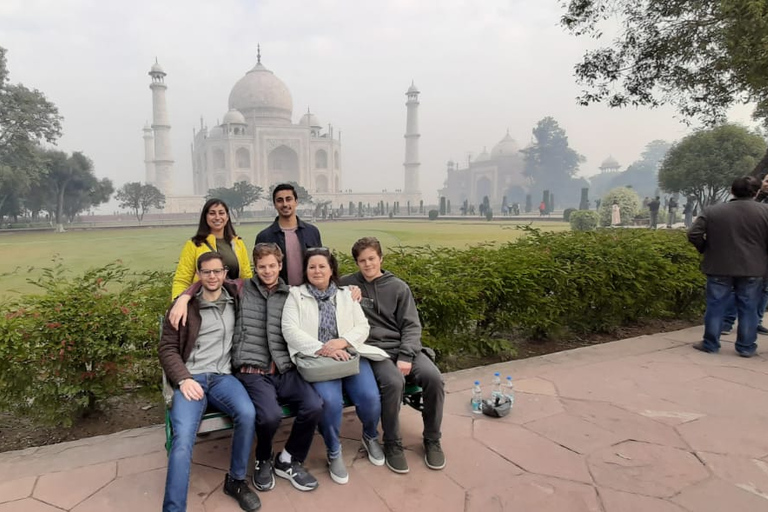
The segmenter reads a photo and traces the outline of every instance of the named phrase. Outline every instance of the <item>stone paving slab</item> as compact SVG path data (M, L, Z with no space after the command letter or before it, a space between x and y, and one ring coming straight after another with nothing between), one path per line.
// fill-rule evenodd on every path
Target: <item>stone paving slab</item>
M720 354L703 354L689 347L701 338L702 328L697 327L674 332L628 339L535 358L470 369L445 375L447 393L443 426L443 446L448 462L444 471L432 471L424 465L420 414L406 407L401 414L403 441L411 473L402 476L372 465L360 448L360 425L353 411L347 410L342 421L342 452L351 478L346 486L335 485L328 476L322 440L317 436L305 464L321 482L317 491L301 493L280 477L274 490L260 494L264 510L334 512L348 510L416 512L446 511L647 512L768 511L768 362L762 355L748 360L734 355L733 336L724 337ZM0 454L0 512L126 512L160 510L166 469L163 428L157 426L50 446ZM197 512L238 511L236 502L222 493L222 483L229 464L231 437L227 431L199 439L194 451L188 510ZM494 372L515 377L516 406L507 418L495 419L472 414L468 406L473 381L480 380L487 392ZM290 425L287 421L276 437L275 451L282 448Z

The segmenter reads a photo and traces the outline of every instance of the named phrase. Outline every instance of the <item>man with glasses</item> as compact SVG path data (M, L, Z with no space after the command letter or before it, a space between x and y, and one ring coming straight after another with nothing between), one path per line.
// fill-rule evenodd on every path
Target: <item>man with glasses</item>
M223 491L236 499L242 510L257 511L261 505L258 496L247 486L246 475L249 455L255 432L255 410L244 387L232 374L231 351L238 301L237 286L224 282L226 269L220 253L206 252L197 259L197 271L200 282L199 292L189 298L185 308L188 320L179 330L175 329L167 314L158 350L160 362L167 378L174 388L173 401L170 410L170 418L173 429L172 447L169 454L163 506L163 512L186 511L193 446L201 419L209 403L232 418L234 427L229 473L225 477Z
M300 286L303 281L303 256L307 248L322 246L320 231L313 225L303 221L297 216L298 199L295 187L287 182L276 186L272 193L273 205L279 214L273 223L257 234L255 243L274 243L279 246L284 257L280 277L291 286Z
M311 385L304 381L291 361L281 328L283 307L289 294L289 287L280 277L283 255L276 243L256 243L253 252L255 276L245 281L236 280L240 290L240 306L232 348L232 362L236 377L245 388L256 411L255 429L257 441L252 482L257 491L266 492L276 487L275 475L288 479L297 490L310 491L318 487L318 481L303 465L311 446L314 433L322 413L322 401ZM272 447L273 439L282 420L282 403L287 404L296 414L290 434L282 451L273 457ZM200 285L196 283L180 296L170 318L170 323L185 322L183 317L184 305L192 296Z

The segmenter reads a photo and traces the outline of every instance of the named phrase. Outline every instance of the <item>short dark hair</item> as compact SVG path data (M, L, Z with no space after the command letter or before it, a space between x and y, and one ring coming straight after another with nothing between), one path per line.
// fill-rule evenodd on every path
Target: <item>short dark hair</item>
M363 237L355 242L352 247L351 252L354 260L356 261L362 251L369 248L374 249L381 258L383 256L382 251L381 245L379 241L376 237Z
M279 264L283 262L283 253L279 246L275 243L265 242L255 244L252 255L254 268L256 267L258 260L269 255L274 255Z
M292 193L295 200L298 200L297 193L295 188L292 184L288 183L283 183L276 185L272 192L272 200L274 204L276 196L278 192L286 190L290 190Z
M224 264L223 256L218 252L213 251L209 251L202 254L198 257L197 264L197 271L201 270L202 263L216 259L218 259Z
M753 176L744 176L735 179L732 183L731 187L731 191L734 197L739 198L751 198L756 196L761 187L761 182Z
M331 274L330 281L339 286L339 266L338 261L331 251L325 247L312 247L305 250L303 261L303 283L308 284L309 282L307 278L307 270L309 259L314 256L324 256L328 262L331 269Z
M229 207L223 200L216 198L210 198L204 205L201 212L197 233L192 238L192 240L198 248L202 243L204 243L211 232L207 222L207 215L210 209L214 206L219 205L223 206L228 216L228 220L224 228L224 238L228 243L237 236L234 228L232 224Z

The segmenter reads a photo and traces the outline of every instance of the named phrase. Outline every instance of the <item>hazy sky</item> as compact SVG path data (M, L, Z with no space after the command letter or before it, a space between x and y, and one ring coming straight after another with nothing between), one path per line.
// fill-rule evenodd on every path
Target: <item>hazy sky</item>
M174 183L178 193L191 193L191 133L202 115L210 128L226 111L230 88L256 63L256 44L262 44L262 63L286 83L293 97L295 123L309 106L322 122L342 131L343 188L364 191L403 188L405 91L413 79L420 90L421 188L426 200L435 202L448 159L466 161L468 154L492 148L508 130L522 147L531 140L531 130L539 119L552 115L567 132L572 147L587 157L579 174L594 175L603 159L611 154L625 167L638 158L645 144L654 139L677 140L690 131L669 108L612 110L601 106L579 107L574 100L579 92L572 75L573 66L592 42L567 36L557 24L561 11L558 0L385 0L376 2L361 0L166 0L119 2L99 0L1 0L0 5L0 44L7 49L11 80L43 91L65 117L61 150L81 150L94 160L97 175L111 178L116 185L144 179L142 127L152 117L149 69L156 57L165 70L175 169ZM734 120L749 123L747 108L734 111Z

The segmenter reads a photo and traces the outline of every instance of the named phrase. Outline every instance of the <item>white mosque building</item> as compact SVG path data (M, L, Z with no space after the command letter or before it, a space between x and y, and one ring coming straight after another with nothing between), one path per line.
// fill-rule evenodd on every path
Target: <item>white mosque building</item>
M308 110L294 125L292 95L284 82L262 64L259 50L256 65L232 86L228 101L228 109L214 127L209 129L201 118L199 129L193 129L191 148L193 196L174 196L172 187L174 170L169 138L170 125L165 105L165 71L156 63L152 66L153 124L144 128L146 181L154 184L167 196L165 212L195 211L200 208L208 189L233 186L236 182L245 181L261 187L266 194L273 184L290 181L297 182L309 191L315 201L330 201L334 209L352 203L376 204L380 201L418 206L421 196L419 188L418 125L418 89L412 84L406 93L407 118L403 188L390 192L360 193L344 192L341 132L335 133L332 125L322 126L318 116Z

